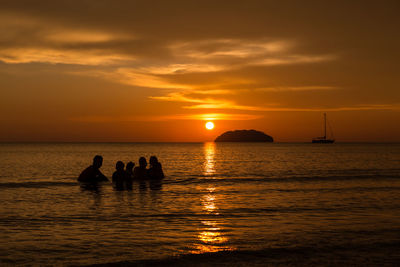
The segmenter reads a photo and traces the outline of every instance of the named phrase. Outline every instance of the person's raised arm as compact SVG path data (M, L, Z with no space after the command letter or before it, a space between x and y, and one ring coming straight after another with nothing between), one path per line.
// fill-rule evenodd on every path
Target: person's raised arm
M102 174L100 170L97 170L97 176L96 176L98 181L109 181L109 179L103 174Z

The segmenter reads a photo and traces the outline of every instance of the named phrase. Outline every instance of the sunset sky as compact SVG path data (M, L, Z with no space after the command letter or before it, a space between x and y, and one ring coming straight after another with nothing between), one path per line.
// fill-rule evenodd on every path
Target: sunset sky
M237 129L254 129L263 131L281 142L306 142L322 134L323 113L326 112L337 142L358 141L385 142L400 141L400 33L400 1L148 1L41 1L0 1L0 141L209 141L225 131ZM214 121L215 127L212 131L205 128L206 121Z

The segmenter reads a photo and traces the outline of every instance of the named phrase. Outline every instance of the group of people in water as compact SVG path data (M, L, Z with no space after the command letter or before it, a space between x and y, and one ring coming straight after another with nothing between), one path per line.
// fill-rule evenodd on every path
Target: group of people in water
M128 189L132 189L132 185L135 180L142 182L146 180L160 180L164 178L164 175L161 164L158 160L156 156L151 156L149 160L150 168L147 168L147 163L146 158L142 157L139 158L139 166L135 167L135 163L129 161L126 165L121 161L116 162L116 170L112 176L112 180L114 187L118 190ZM102 165L103 159L101 155L96 155L93 159L93 164L82 171L82 172L78 178L78 182L89 183L96 183L110 180L107 177L101 173L100 168Z

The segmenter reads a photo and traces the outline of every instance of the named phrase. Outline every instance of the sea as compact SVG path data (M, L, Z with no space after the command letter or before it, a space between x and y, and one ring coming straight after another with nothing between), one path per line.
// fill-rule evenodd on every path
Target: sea
M206 143L0 143L0 265L67 266L97 265L102 266L125 265L156 266L267 266L282 265L305 266L396 266L400 265L400 162L400 144L356 143L314 144L308 143ZM157 156L162 165L166 178L162 181L134 183L133 190L117 191L107 182L95 187L86 187L79 184L77 178L81 171L90 165L95 155L102 155L104 159L101 171L110 179L117 161L138 163L139 157Z

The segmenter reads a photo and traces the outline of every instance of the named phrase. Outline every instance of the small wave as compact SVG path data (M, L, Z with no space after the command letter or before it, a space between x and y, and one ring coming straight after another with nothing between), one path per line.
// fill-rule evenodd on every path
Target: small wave
M216 175L189 175L185 177L179 176L171 176L163 180L163 184L170 185L178 184L181 185L202 184L207 183L230 183L234 184L247 183L258 183L279 182L283 183L290 182L312 182L335 181L369 180L367 179L378 180L386 179L391 180L395 180L400 179L400 173L391 173L367 173L357 174L343 173L335 175L329 174L313 175L293 174L276 176L278 175L269 175L251 174L244 176L224 175L226 174ZM46 181L30 182L24 181L26 182L14 182L0 183L0 189L5 188L37 188L61 186L75 186L80 183L73 181Z
M394 205L379 206L377 205L375 206L371 205L367 207L362 205L356 206L343 205L339 205L331 207L317 207L313 206L307 207L301 207L291 206L287 207L255 208L243 208L223 209L219 209L219 214L223 214L223 216L227 218L236 217L242 217L249 218L250 216L259 217L262 215L277 215L289 213L299 214L310 213L323 216L329 213L336 212L342 212L343 210L350 211L361 211L367 213L367 212L387 210L392 211L398 210L399 206L394 204Z
M47 187L66 186L75 186L79 183L75 182L56 182L46 181L43 181L39 182L18 182L0 183L0 188L42 188Z
M375 242L371 244L354 243L331 245L319 245L321 246L310 245L286 247L277 247L263 248L251 250L228 249L217 252L195 253L185 254L159 259L154 259L131 261L114 262L110 263L94 264L89 266L212 266L216 265L221 266L320 266L384 266L397 266L399 261L398 248L400 244L397 240L396 242Z
M190 177L185 179L179 178L175 180L172 176L169 180L163 182L166 184L189 184L218 183L236 183L267 182L297 182L340 181L362 180L375 179L373 180L392 179L400 179L400 175L388 174L372 174L350 175L342 174L344 175L324 175L318 176L300 175L284 176L280 177L272 176L260 176L239 177L230 176L232 177L220 176L204 176Z

